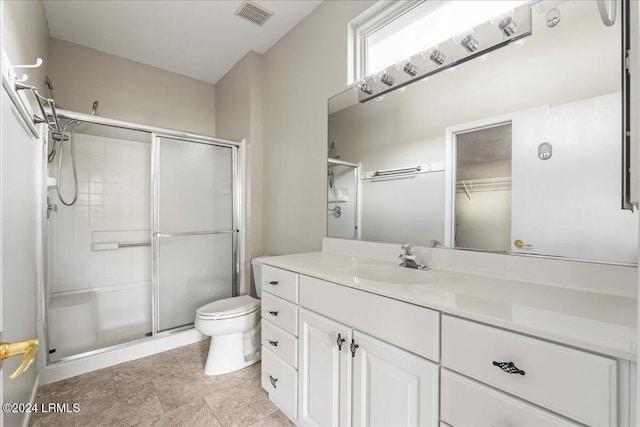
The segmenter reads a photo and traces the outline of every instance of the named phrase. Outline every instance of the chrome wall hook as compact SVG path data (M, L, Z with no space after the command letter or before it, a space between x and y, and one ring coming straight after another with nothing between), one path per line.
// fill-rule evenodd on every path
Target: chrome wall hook
M16 65L10 66L10 68L14 73L16 76L13 80L18 83L23 83L27 81L29 75L23 74L22 73L22 77L18 78L17 75L14 70L17 69L33 68L37 68L41 66L43 62L42 58L38 57L35 64L30 64Z

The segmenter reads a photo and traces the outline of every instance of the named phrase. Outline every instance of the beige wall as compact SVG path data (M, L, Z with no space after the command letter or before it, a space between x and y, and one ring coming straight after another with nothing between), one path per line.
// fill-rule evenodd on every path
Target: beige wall
M249 52L221 79L215 85L216 96L215 103L217 136L232 139L246 139L246 190L245 201L247 209L243 235L245 243L245 256L241 261L241 268L244 272L243 277L251 278L250 260L254 257L262 254L262 159L263 153L262 124L262 55L254 52ZM241 293L248 292L249 288L242 286ZM252 283L249 279L246 283Z
M215 90L214 85L68 42L57 39L49 38L49 65L48 72L53 84L56 102L65 109L86 113L90 112L93 101L97 99L100 103L98 114L101 116L139 123L209 135L215 135Z
M307 17L264 54L264 176L263 250L264 254L280 254L320 250L322 238L326 233L327 98L347 88L348 51L348 23L376 2L370 1L325 1Z
M19 74L27 74L29 78L27 83L37 86L42 94L49 95L44 88L44 77L46 73L48 64L47 58L48 52L48 26L43 1L2 1L2 47L6 52L12 64L34 64L39 56L43 61L43 66L36 69L25 69L15 70Z

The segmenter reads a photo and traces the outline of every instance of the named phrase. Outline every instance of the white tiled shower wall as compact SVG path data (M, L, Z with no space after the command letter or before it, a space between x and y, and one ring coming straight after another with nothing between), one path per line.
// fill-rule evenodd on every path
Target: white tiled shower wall
M134 247L103 251L91 251L92 233L97 231L120 230L150 230L150 143L124 140L76 133L74 138L79 191L77 202L71 207L64 206L60 201L54 188L48 191L52 203L57 204L58 210L48 222L50 240L49 263L50 267L49 294L95 289L114 290L120 287L144 287L149 290L151 276L151 247ZM69 143L65 141L65 155L60 182L63 197L68 201L73 198L73 178L69 150ZM58 160L57 155L49 175L55 177Z

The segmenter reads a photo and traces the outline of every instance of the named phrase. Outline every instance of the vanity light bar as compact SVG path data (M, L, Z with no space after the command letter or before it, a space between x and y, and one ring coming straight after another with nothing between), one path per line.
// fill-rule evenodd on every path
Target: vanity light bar
M451 68L477 57L483 56L490 52L522 39L532 34L532 12L529 4L524 4L514 9L513 12L480 24L462 36L457 36L429 48L422 52L405 59L396 65L387 67L374 75L365 78L357 82L354 86L357 90L359 103L380 97L386 93L417 81L422 80L445 69Z

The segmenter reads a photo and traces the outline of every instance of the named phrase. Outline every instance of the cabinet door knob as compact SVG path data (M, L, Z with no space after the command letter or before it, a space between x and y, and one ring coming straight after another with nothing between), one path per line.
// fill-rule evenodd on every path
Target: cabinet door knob
M278 311L269 311L270 314L274 316L278 316Z
M270 340L268 340L269 344L275 347L279 346L278 345L278 341Z
M500 368L505 372L509 374L519 374L524 376L525 375L525 371L521 370L515 366L513 362L501 362L493 361L493 365L498 367Z
M276 280L272 281L270 281L269 284L275 286L276 284L277 286L279 282Z
M272 377L274 376L269 375L269 377L271 384L275 390L276 387L276 383L278 380L279 379Z
M339 332L337 339L337 345L340 352L341 350L342 344L347 340L343 338L342 338L340 333Z
M355 344L354 340L352 339L350 346L350 349L352 353L352 357L355 358L355 355L356 351L359 347L359 345Z

